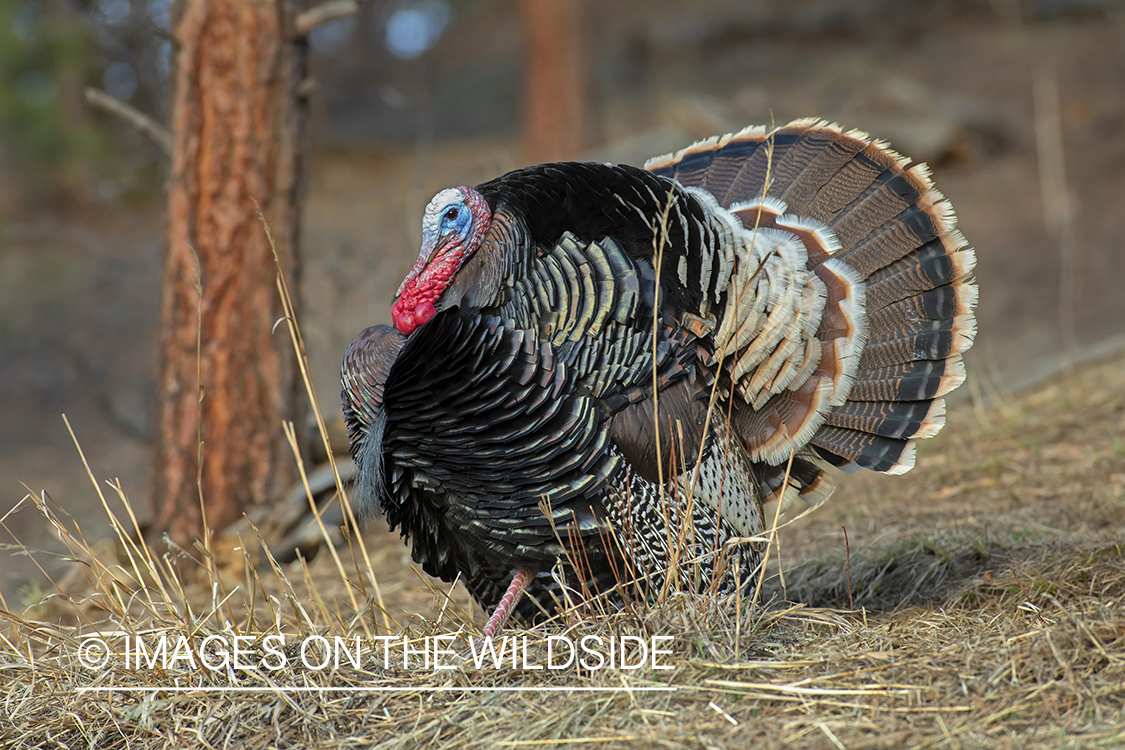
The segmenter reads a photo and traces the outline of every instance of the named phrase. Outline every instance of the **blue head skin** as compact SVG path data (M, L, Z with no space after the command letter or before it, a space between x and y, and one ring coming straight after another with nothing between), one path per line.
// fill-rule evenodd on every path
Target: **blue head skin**
M437 312L436 304L468 257L478 248L491 220L491 212L485 200L478 192L466 186L442 190L431 201L424 212L422 230L422 248L415 264L398 289L396 301L392 309L392 318L397 329L406 336L432 318Z

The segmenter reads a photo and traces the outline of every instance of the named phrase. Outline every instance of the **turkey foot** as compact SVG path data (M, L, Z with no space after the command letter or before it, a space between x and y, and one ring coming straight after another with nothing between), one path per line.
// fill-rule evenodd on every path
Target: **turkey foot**
M515 574L512 581L483 630L483 636L492 637L502 628L522 596L538 571L538 566L528 566L519 569Z

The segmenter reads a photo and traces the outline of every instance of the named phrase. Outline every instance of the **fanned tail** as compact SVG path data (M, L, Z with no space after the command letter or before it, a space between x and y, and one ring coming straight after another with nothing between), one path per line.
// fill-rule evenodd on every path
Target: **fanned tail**
M749 229L787 232L805 246L808 268L824 283L825 305L815 337L805 342L805 369L820 355L812 372L785 371L786 389L774 393L751 389L741 373L731 374L736 389L744 387L744 403L736 402L732 422L751 454L756 479L764 500L798 495L809 501L826 497L832 488L824 473L829 464L848 470L856 466L897 475L913 467L916 439L934 436L944 424L944 396L965 380L962 355L974 341L977 288L972 274L976 257L957 230L951 205L932 185L926 165L916 165L865 133L809 118L770 131L759 127L701 142L675 154L651 160L646 169L710 193ZM787 486L783 486L790 452L794 456Z

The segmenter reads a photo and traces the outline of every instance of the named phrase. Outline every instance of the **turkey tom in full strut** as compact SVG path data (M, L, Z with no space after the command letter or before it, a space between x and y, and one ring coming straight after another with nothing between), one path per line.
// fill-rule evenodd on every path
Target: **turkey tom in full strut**
M765 530L763 505L799 497L814 502L831 493L830 467L904 473L914 464L914 440L935 435L944 423L944 396L965 379L961 356L975 338L973 254L956 228L952 211L921 165L914 165L865 134L805 119L774 130L756 128L702 142L640 168L589 163L547 164L515 171L478 186L445 189L426 207L420 257L398 290L390 326L369 327L349 345L343 364L343 406L359 474L357 507L367 516L379 511L412 542L413 558L427 573L452 582L458 575L485 610L497 609L485 632L495 632L510 610L536 622L584 592L653 592L668 584L729 591L755 569L761 549L745 539Z

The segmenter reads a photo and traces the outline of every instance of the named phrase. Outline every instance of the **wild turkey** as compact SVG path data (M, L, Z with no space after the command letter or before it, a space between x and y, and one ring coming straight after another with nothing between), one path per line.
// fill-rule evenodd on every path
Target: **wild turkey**
M944 396L965 379L961 355L975 339L973 253L955 227L953 212L921 164L913 166L883 143L824 122L801 120L770 131L759 127L702 142L639 167L560 162L517 170L475 187L443 189L424 210L422 252L396 294L392 326L369 327L351 343L344 358L342 402L357 467L358 508L369 517L379 509L412 543L413 558L426 572L449 582L458 576L485 610L497 609L485 632L493 634L513 607L525 620L538 621L580 592L658 591L669 581L730 591L759 561L760 545L742 540L764 530L763 504L795 498L821 499L831 491L827 469L861 467L897 475L912 468L915 439L932 436L944 425Z

